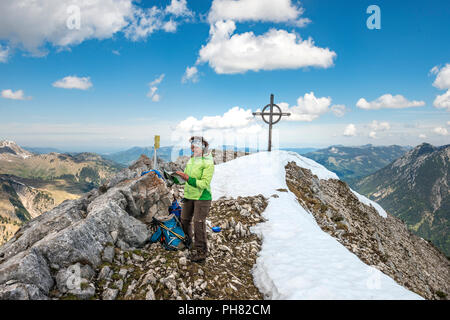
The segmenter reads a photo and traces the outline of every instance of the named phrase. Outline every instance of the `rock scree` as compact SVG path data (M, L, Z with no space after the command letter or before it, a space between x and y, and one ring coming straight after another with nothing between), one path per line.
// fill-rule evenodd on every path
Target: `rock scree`
M251 272L262 241L249 231L250 227L264 220L261 215L268 202L262 195L235 199L225 198L213 201L207 221L210 253L204 265L193 264L187 259L188 251L165 251L160 244L152 244L148 242L152 232L150 225L152 218L166 215L174 196L183 195L178 185L171 190L153 171L141 177L141 173L152 169L152 161L143 155L128 168L124 169L97 189L92 190L78 199L65 201L58 206L23 225L13 237L0 248L0 299L206 299L262 299L261 295L254 285ZM179 163L160 164L171 170L181 170ZM221 225L221 233L213 233L210 227L214 225Z

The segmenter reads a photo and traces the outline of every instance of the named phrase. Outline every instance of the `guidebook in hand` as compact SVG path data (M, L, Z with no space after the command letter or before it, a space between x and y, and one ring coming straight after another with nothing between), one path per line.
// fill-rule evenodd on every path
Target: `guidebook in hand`
M164 170L164 177L169 181L172 183L180 185L184 184L186 181L180 175L173 171L168 171Z

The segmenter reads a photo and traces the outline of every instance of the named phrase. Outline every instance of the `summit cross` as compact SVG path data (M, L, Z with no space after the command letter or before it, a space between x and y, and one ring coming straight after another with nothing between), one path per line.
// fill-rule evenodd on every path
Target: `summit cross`
M272 151L271 150L272 138L272 126L277 123L281 120L282 116L289 116L292 114L290 113L283 113L278 105L274 104L274 96L275 95L271 94L270 99L270 104L267 105L263 108L262 112L255 112L251 113L255 116L257 115L261 115L263 121L269 124L268 152ZM278 108L278 112L274 112L274 108ZM268 120L263 116L268 116L269 118ZM270 111L266 112L266 110L268 107ZM279 117L275 120L274 122L274 117Z

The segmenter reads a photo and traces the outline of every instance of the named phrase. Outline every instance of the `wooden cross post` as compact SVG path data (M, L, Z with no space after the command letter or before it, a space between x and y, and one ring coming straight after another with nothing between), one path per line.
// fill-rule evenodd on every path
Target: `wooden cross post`
M274 96L275 95L271 94L270 99L270 104L266 105L263 109L262 112L255 112L251 113L255 116L256 115L261 115L263 121L269 124L269 134L268 145L268 149L269 153L271 151L272 137L272 126L280 121L282 116L289 116L292 114L290 113L283 113L282 114L281 109L278 105L274 104ZM278 113L274 113L273 107L274 109L274 107L278 109ZM278 116L278 119L275 121L273 121L274 116ZM269 116L269 120L268 120L263 116ZM269 112L265 112L265 111L268 107L269 108Z

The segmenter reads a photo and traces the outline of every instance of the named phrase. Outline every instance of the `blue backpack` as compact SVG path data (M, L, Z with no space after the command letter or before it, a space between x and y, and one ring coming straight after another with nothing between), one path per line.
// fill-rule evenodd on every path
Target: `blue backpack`
M159 220L153 217L152 224L156 229L149 241L152 243L160 242L164 246L166 250L176 250L183 249L186 247L188 247L189 241L184 232L178 219L174 214L170 214L165 221Z
M181 207L176 199L174 199L170 207L168 208L169 214L173 214L179 219L180 219L181 213L182 208Z

